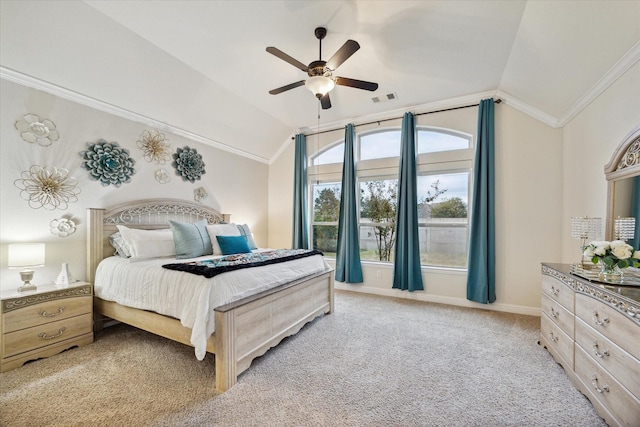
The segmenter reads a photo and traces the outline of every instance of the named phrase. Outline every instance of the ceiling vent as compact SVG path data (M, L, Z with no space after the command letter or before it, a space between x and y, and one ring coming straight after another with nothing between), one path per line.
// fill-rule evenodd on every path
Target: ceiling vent
M382 96L373 97L372 99L373 103L377 103L384 102L397 99L397 95L394 93L390 93Z

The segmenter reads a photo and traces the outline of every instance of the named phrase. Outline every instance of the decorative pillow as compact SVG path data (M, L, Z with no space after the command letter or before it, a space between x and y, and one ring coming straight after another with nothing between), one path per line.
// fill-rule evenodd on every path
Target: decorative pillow
M192 223L187 223L169 220L169 224L172 231L175 246L176 258L179 259L192 258L204 255L209 255L213 254L212 244L206 228L207 221L203 220Z
M116 251L115 255L125 258L131 258L131 251L129 247L123 238L120 232L116 232L109 236L109 241Z
M257 246L254 240L251 232L248 225L247 224L243 224L243 225L238 224L237 226L240 233L242 235L246 238L247 243L250 249L257 249Z
M251 251L244 236L225 236L217 235L216 239L221 249L223 255L228 255L244 253L250 253Z
M130 249L131 257L131 261L160 257L175 257L176 254L172 230L168 229L151 230L135 229L129 228L125 226L119 225L117 227L120 232L123 239Z
M235 224L213 224L205 226L210 237L213 249L213 255L223 255L221 250L218 242L215 236L241 236L240 232Z

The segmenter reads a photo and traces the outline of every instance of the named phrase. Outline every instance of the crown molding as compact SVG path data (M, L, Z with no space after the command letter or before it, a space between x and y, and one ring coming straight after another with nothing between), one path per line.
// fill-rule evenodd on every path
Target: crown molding
M64 99L110 114L167 132L237 155L259 162L269 164L269 160L230 146L215 140L152 118L136 112L119 107L114 105L62 87L54 84L19 72L2 66L0 66L0 78L9 81L34 89L39 90Z
M537 120L554 128L559 128L559 120L556 118L530 105L516 97L502 90L497 90L497 97L501 99L504 103Z
M581 97L578 100L559 120L558 126L563 127L567 124L574 118L601 94L619 78L623 75L640 60L640 41L638 41L622 58Z

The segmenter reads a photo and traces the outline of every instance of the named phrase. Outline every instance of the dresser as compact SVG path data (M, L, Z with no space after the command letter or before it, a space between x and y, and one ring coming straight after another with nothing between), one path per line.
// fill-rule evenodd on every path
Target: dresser
M58 285L38 286L38 291L26 292L18 292L14 290L3 291L0 295L0 373L22 366L25 362L51 356L72 347L85 345L93 342L93 285L85 282L77 282L69 285Z
M587 396L600 416L611 426L640 426L640 287L631 287L608 285L585 279L570 273L571 265L542 263L541 331L540 342L551 354L556 362L563 366L567 374L577 389Z

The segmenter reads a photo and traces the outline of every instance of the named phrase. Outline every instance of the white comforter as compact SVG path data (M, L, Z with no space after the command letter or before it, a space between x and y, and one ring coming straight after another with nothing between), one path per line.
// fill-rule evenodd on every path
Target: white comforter
M182 325L192 329L191 343L195 348L195 355L198 360L203 360L206 354L206 341L215 329L214 308L272 288L299 278L330 269L321 255L315 255L310 257L265 266L242 269L221 274L209 279L199 275L161 268L163 264L192 261L172 258L160 258L138 262L131 262L127 259L113 256L103 260L98 266L95 281L95 295L102 299L116 302L122 305L152 311L179 319ZM195 259L212 259L211 255Z

